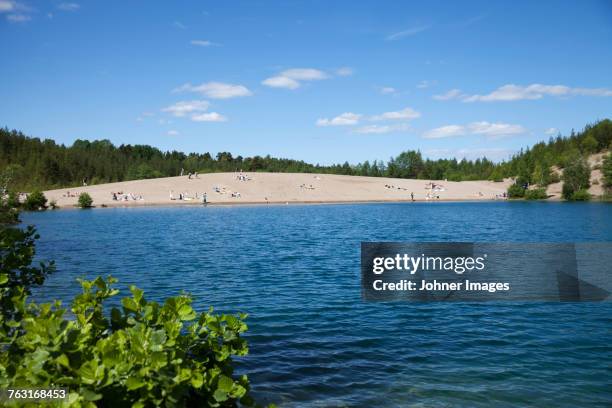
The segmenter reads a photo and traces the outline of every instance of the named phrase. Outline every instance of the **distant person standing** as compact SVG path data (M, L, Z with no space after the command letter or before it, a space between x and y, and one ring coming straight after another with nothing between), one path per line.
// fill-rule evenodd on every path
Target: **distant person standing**
M415 193L411 192L411 198L412 202L416 201L414 199L414 194Z
M184 169L182 168L181 167L180 176L183 176L184 174Z
M207 203L207 194L205 191L202 196L202 204L206 205Z

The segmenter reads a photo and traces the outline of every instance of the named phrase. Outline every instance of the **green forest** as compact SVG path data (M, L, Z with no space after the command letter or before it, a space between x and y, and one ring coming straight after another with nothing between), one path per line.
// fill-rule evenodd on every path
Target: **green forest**
M199 173L245 171L327 173L334 174L400 178L445 179L456 181L486 179L500 181L506 177L517 177L517 184L534 184L544 186L556 180L550 170L551 166L565 168L583 160L587 155L609 149L612 141L612 120L605 119L565 136L560 135L520 151L508 160L500 163L495 163L486 158L471 160L442 159L436 160L424 159L419 151L409 149L386 161L376 160L351 165L347 162L329 166L307 163L303 161L265 156L241 157L222 151L214 156L209 153L184 153L176 151L165 152L148 145L114 145L108 140L87 141L78 139L69 147L52 140L26 136L18 130L0 129L0 173L10 175L12 191L26 191L75 186L83 183L94 184L140 179L176 176L182 171Z

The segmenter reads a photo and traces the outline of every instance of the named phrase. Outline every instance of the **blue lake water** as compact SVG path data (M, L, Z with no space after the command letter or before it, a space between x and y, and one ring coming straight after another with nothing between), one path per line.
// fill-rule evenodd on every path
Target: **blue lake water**
M211 304L220 312L248 312L250 355L240 362L240 370L248 373L257 399L277 403L280 407L392 406L612 406L612 303L368 303L360 300L360 241L612 242L612 206L598 203L427 203L293 206L202 207L74 210L23 214L24 223L36 225L41 236L37 256L56 261L57 271L35 295L40 300L60 298L66 301L80 289L75 278L113 274L124 288L133 283L146 290L147 298L159 300L186 290L194 295L196 307L203 311Z

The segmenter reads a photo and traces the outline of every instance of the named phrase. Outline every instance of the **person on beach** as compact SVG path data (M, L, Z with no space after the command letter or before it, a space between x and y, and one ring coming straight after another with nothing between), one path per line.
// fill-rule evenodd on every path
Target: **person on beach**
M415 193L411 192L411 201L414 202L415 201L414 198L414 194Z
M206 205L207 203L207 194L205 191L202 196L202 204Z
M184 169L182 168L181 167L180 176L183 176L184 174Z

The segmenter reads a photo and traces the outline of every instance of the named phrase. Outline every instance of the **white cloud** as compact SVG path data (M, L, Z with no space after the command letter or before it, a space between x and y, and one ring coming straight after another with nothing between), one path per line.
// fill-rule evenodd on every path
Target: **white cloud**
M433 80L424 80L420 82L419 82L416 87L420 89L424 89L434 85L437 84L437 81Z
M316 123L317 126L341 126L354 125L358 124L359 120L362 115L349 112L347 112L331 119L325 118L318 119Z
M355 133L366 134L384 134L388 133L405 131L411 128L406 124L400 124L398 125L370 125L359 128L355 130Z
M406 37L414 35L427 30L431 27L427 25L423 25L425 26L418 26L410 28L409 29L394 33L386 37L386 40L391 41L397 40Z
M211 113L207 113L195 115L194 114L191 118L192 121L201 122L223 122L228 121L226 117L216 112L209 112Z
M190 44L197 46L204 47L219 46L219 44L212 42L208 40L192 40L191 39Z
M209 82L196 86L194 86L188 83L183 85L180 87L175 89L174 92L184 92L184 91L200 93L212 99L225 99L248 96L252 95L252 93L249 89L242 85L238 85L218 82Z
M168 136L178 136L180 133L178 131L174 130L169 130L167 133Z
M445 138L468 135L483 135L489 138L496 138L523 134L528 131L520 125L509 124L500 122L492 123L484 121L479 122L472 122L466 126L460 125L447 125L430 130L424 133L422 137L428 139L434 139Z
M193 113L206 111L210 105L208 101L202 100L193 100L191 101L181 101L162 109L162 111L171 113L174 116L178 117L182 117Z
M423 138L430 139L434 139L451 137L464 135L466 134L465 127L458 125L448 125L440 127L428 131L423 134Z
M408 107L402 110L396 111L386 112L382 114L373 116L369 119L374 121L389 120L409 120L418 118L422 115L418 112L411 108Z
M383 94L393 94L397 92L397 91L395 88L391 87L383 87L381 88L380 89L380 93Z
M308 68L296 68L292 69L286 70L279 75L296 80L306 81L315 80L320 80L327 79L328 75L324 72L316 69Z
M480 135L484 135L492 138L499 137L517 135L526 133L526 129L520 125L516 125L503 123L492 123L484 121L479 122L474 122L469 125L469 129L472 134Z
M76 3L64 2L63 2L59 4L58 3L57 8L64 11L71 11L69 12L77 11L80 7L80 5Z
M0 0L0 14L4 13L8 13L6 16L6 20L13 23L21 23L29 21L32 19L31 14L33 11L33 9L27 6L22 3L10 0Z
M336 74L339 76L351 76L353 73L354 72L352 68L348 67L342 67L336 70Z
M295 89L299 87L300 83L293 79L287 77L281 76L274 76L276 77L271 77L264 80L261 84L271 87L278 88Z
M462 92L458 89L453 89L451 90L450 90L444 94L439 95L435 95L434 94L433 99L438 100L449 100L461 98L463 96Z
M546 129L544 133L547 135L554 135L558 133L559 131L559 129L553 127Z
M442 95L436 95L432 98L439 100L445 100L458 99L464 102L486 102L507 101L530 100L537 100L547 96L560 97L583 96L595 96L608 97L612 96L612 89L602 88L578 88L561 85L532 84L525 86L521 86L513 84L506 84L487 94L478 94L470 95L462 93L459 89L454 89Z
M9 12L14 11L17 7L17 6L16 2L12 1L4 0L0 0L0 13Z
M324 72L317 69L307 68L292 68L294 69L289 69L282 72L278 75L268 78L262 81L262 84L270 87L291 89L292 90L297 88L301 85L300 81L308 81L321 80L329 78L329 75Z
M188 27L179 21L174 21L173 24L174 27L181 29L183 29L183 30L187 28Z
M26 22L31 20L31 18L29 15L21 14L10 14L6 16L6 19L11 22L22 23L22 22Z

